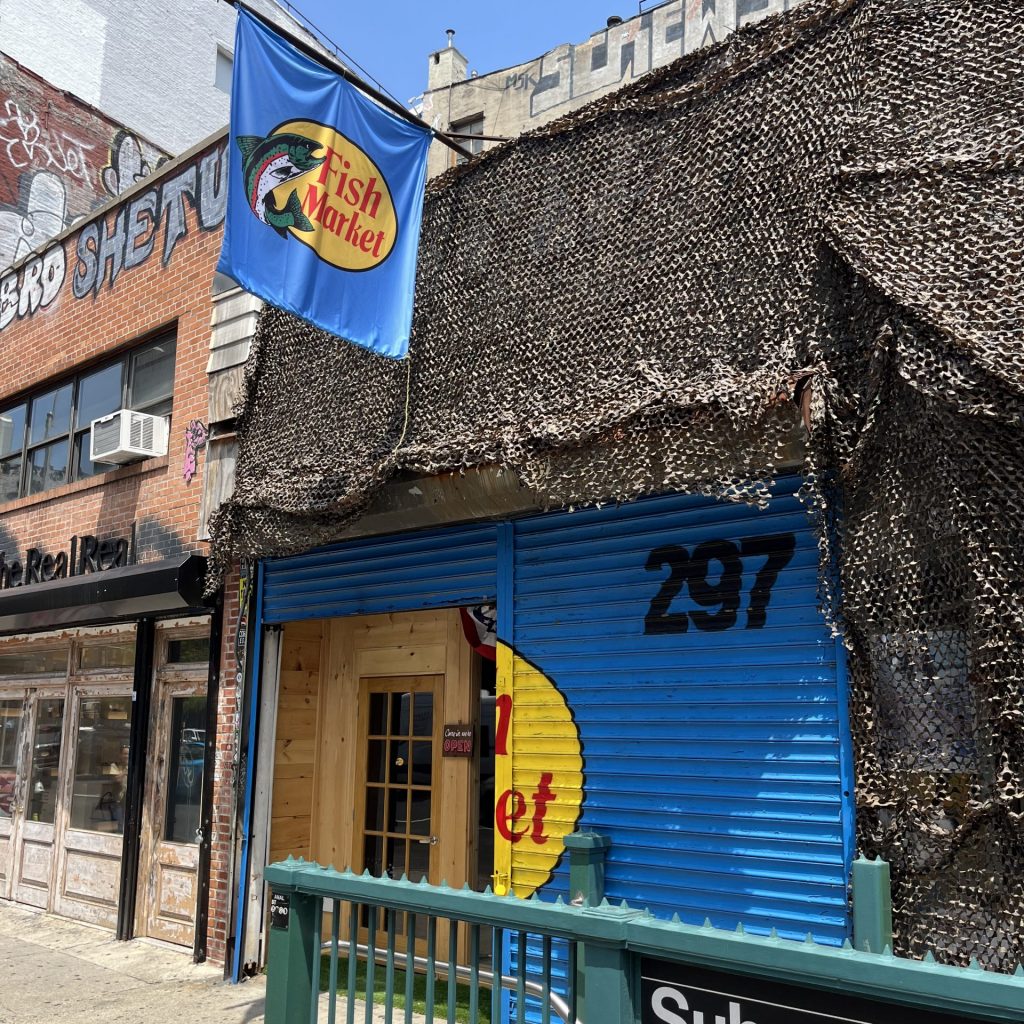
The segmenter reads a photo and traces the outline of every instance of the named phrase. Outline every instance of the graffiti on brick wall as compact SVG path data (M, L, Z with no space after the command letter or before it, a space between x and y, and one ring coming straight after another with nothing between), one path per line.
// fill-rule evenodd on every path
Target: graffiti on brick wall
M103 217L85 224L74 238L51 245L42 255L34 256L17 269L0 275L0 330L51 306L63 291L67 277L71 277L71 294L76 301L97 296L104 287L113 288L122 275L148 263L157 252L164 268L170 264L178 244L189 235L189 210L193 210L195 226L201 231L213 231L222 224L226 213L227 148L225 143L155 181L152 187L134 194ZM134 173L135 163L115 164L113 154L108 167L120 182L120 172Z
M58 128L52 128L42 123L36 110L25 109L15 100L9 99L5 102L3 115L0 119L0 147L4 148L8 163L17 170L34 167L52 171L60 176L69 176L84 181L89 177L88 155L94 146Z
M26 74L23 69L0 53L0 270L43 250L47 241L92 213L99 206L122 193L160 166L166 155L81 102Z

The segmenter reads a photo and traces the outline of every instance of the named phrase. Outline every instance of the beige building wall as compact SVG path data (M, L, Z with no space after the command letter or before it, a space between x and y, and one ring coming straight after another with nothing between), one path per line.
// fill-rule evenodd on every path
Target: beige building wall
M422 98L422 118L436 129L449 132L472 128L485 136L511 137L546 123L696 49L717 42L736 28L795 6L800 0L673 0L614 25L615 19L580 44L565 43L529 62L474 77L467 77L470 62L453 44L429 55L427 89ZM435 176L451 166L457 158L451 150L435 141L429 154L428 175ZM499 143L483 141L484 150Z

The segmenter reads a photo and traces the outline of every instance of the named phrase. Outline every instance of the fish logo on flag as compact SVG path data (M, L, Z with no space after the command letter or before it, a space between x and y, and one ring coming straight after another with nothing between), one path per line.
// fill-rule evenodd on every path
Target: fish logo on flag
M411 324L416 262L430 132L387 112L335 73L306 56L245 10L238 11L231 111L228 206L222 252L217 269L259 297L345 339L387 356L405 356Z

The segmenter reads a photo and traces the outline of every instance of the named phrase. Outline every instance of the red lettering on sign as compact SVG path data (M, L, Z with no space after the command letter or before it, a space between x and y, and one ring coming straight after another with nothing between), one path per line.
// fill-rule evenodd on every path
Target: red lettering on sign
M549 772L544 772L541 776L537 791L533 795L535 811L533 816L531 838L534 843L541 845L545 843L547 839L542 830L547 804L556 800L556 794L549 788L553 775Z
M504 756L508 754L507 743L512 711L512 698L510 694L499 694L496 699L496 706L498 714L495 742L495 756Z
M526 813L527 808L525 799L519 791L510 789L501 794L496 804L495 819L496 827L503 838L514 843L518 842L526 832L525 828L522 832L516 832L513 827L518 820ZM513 801L513 809L509 811L509 801Z

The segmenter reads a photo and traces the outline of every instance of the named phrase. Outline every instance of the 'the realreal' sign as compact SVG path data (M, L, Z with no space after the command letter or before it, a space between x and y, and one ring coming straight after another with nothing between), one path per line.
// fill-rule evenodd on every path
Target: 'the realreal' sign
M0 551L0 590L8 589L48 582L54 580L127 566L131 560L131 543L127 537L100 539L92 535L71 538L68 550L49 552L37 547L28 548L23 559L7 558L7 553Z

